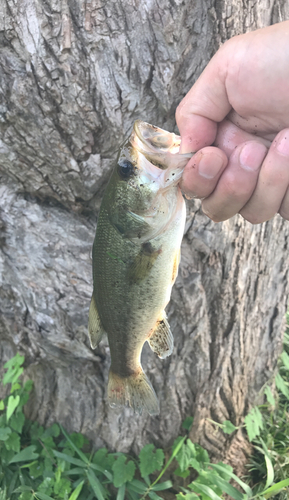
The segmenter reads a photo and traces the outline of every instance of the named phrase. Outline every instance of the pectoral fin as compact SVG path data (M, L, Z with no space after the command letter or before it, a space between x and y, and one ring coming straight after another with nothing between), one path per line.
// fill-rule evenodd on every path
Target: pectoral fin
M163 313L162 317L159 319L155 328L148 340L148 342L152 350L161 358L165 358L171 354L173 350L174 341L165 313Z
M161 252L161 249L156 249L152 246L150 242L142 244L140 251L131 264L128 268L128 279L131 284L139 283L148 275L152 268L156 259Z
M92 349L94 349L97 347L103 336L106 333L102 326L98 311L95 302L94 296L92 296L92 297L89 310L89 322L88 329L90 341Z

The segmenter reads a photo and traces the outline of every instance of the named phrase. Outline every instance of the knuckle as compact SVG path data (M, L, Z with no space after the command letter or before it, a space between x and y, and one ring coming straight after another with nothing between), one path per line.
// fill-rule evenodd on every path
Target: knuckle
M266 176L266 182L270 187L270 189L278 189L283 188L284 184L288 184L288 172L287 168L285 169L275 169L274 171L274 166L276 166L276 162L275 164L271 161L266 164L264 169L264 173ZM288 163L288 168L289 166L289 161Z
M203 201L202 205L202 209L204 214L214 222L216 223L220 222L224 220L220 215L220 214L215 211L216 212L211 211L206 205Z
M179 115L180 111L180 105L179 103L176 109L175 113L176 119Z
M253 225L256 225L266 221L266 219L261 218L261 217L256 214L248 213L244 211L240 211L240 215L247 221Z
M256 225L261 223L265 221L261 220L260 220L256 218L252 217L248 216L250 217L244 217L245 221L246 220L253 225Z
M254 179L246 180L248 179L237 178L232 175L227 175L222 182L224 182L223 186L224 192L228 200L234 200L235 203L238 199L243 205L249 198L251 194L254 189L256 183Z
M213 222L215 223L219 223L224 221L228 219L223 217L217 216L212 216L214 217L210 217Z
M240 192L237 186L236 185L235 181L234 181L231 179L227 179L224 185L224 188L227 194L230 198L233 197L235 197L234 198L240 194Z
M280 216L284 219L287 220L289 220L289 208L288 210L281 207L281 209L279 211Z
M249 191L248 186L241 182L233 175L226 175L226 176L223 180L223 188L227 198L236 200L237 199L243 199L244 197L247 193Z
M179 124L181 120L181 111L182 107L181 102L177 107L175 113L175 117L177 124Z

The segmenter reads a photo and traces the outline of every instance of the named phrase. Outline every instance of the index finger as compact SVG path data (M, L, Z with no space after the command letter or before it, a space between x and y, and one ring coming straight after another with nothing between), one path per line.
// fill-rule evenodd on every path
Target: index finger
M193 152L198 150L213 143L215 139L217 131L217 123L221 122L229 112L231 108L228 98L225 84L227 72L227 63L230 50L227 42L215 55L211 60L197 81L179 105L176 111L176 120L182 140L181 145L181 153Z

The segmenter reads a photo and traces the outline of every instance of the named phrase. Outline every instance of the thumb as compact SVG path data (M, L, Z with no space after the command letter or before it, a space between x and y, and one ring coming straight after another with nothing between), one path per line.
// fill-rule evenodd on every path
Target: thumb
M231 108L228 98L225 85L227 70L228 53L230 49L227 42L215 55L211 60L199 78L188 93L181 102L176 111L176 120L181 136L181 153L194 152L206 146L213 144L217 131L217 123L222 121L229 112Z

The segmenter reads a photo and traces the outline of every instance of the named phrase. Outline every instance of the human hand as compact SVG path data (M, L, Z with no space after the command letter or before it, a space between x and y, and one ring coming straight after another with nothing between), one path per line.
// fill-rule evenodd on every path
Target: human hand
M259 223L271 219L278 211L283 218L289 220L289 42L289 20L266 28L232 38L222 46L212 59L200 77L179 105L176 112L176 119L182 140L181 145L181 153L198 151L187 164L184 172L181 187L188 196L201 198L204 212L215 222L223 221L238 213L252 223Z

